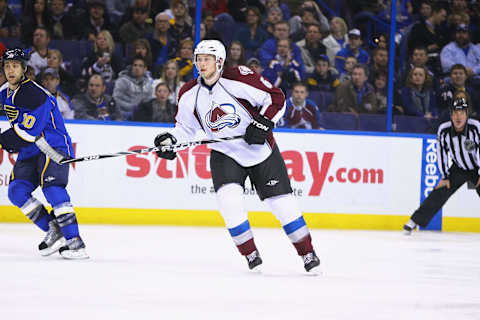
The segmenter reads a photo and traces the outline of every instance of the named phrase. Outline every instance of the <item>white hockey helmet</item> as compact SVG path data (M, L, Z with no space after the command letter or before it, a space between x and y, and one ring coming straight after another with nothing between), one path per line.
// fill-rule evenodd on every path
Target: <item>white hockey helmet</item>
M198 53L199 54L204 54L215 55L217 64L222 59L220 67L217 66L217 72L220 72L223 68L226 58L226 53L225 46L218 40L201 40L197 45L194 51L194 63L197 68L196 63Z

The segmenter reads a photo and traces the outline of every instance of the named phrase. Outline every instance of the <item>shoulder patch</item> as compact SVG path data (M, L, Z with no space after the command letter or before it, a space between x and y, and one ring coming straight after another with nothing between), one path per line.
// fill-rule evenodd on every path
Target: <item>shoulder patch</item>
M21 85L21 86L16 93L13 103L17 106L23 108L33 110L44 104L47 99L47 93L32 81L29 81Z
M192 79L184 84L181 88L179 92L178 99L178 101L176 101L177 105L180 100L183 94L193 88L198 83L197 79Z

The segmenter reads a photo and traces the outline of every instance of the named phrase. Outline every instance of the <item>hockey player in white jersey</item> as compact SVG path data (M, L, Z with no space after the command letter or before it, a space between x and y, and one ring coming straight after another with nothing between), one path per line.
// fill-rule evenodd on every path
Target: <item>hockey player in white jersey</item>
M285 98L281 90L271 85L268 81L244 65L229 69L223 69L226 56L225 48L219 40L203 40L197 46L194 52L194 63L199 72L199 77L186 83L181 89L179 94L175 128L168 133L161 133L154 140L155 146L160 146L190 141L199 130L203 130L209 138L217 138L244 135L244 139L240 139L212 144L210 163L214 188L216 192L219 209L231 236L240 253L246 257L250 269L254 269L262 263L259 252L255 244L247 213L243 206L244 183L247 175L255 187L261 200L266 202L279 221L298 253L303 258L304 268L308 271L320 265L320 261L313 248L310 234L301 212L293 195L285 164L273 136L272 129L285 112ZM171 160L177 156L173 151L157 151L158 156Z

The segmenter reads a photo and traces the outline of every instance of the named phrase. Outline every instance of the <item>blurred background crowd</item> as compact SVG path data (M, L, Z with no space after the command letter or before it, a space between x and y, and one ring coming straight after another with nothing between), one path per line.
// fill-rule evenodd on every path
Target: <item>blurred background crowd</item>
M41 84L57 97L60 110L66 119L154 122L174 122L178 92L184 83L194 78L193 58L195 27L195 0L0 0L0 53L7 48L22 47L29 55L27 76ZM220 39L227 48L226 67L246 65L283 90L287 98L287 111L277 126L289 128L385 131L389 72L390 0L327 0L323 1L277 0L203 0L200 39ZM470 103L473 118L480 115L480 44L480 2L463 0L397 0L396 5L396 19L393 113L393 130L400 132L434 132L439 123L449 118L449 106L456 97L465 97ZM2 73L0 83L6 82Z

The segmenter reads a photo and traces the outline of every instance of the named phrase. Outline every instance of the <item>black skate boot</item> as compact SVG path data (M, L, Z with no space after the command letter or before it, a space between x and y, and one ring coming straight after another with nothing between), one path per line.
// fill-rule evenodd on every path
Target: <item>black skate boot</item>
M403 231L404 229L403 233L406 235L411 235L411 234L413 230L413 228L409 226L406 223L403 227Z
M89 257L85 250L85 245L81 238L79 237L75 237L66 241L66 245L60 248L59 252L62 257L66 259L88 259Z
M304 267L307 272L310 272L310 270L320 265L320 261L315 252L316 251L311 251L313 252L308 253L305 255L301 256L303 260L304 264Z
M58 251L61 247L65 245L66 241L64 237L56 220L49 221L49 228L43 241L38 246L41 256L48 256Z
M257 249L251 253L245 256L247 260L249 269L251 270L262 264L262 260Z

